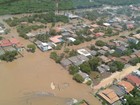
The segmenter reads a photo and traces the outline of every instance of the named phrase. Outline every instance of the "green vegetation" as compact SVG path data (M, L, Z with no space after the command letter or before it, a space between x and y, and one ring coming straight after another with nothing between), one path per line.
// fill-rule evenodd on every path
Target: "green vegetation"
M123 69L125 64L119 61L115 61L111 63L110 66L110 70L111 72L120 71Z
M136 58L138 57L131 59L129 62L130 64L134 66L138 63L140 63L140 58Z
M17 51L9 51L5 52L5 54L0 56L0 59L8 62L10 61L10 62L14 60L14 58L15 60L17 55L18 55Z
M29 44L28 46L27 44L27 50L33 53L35 52L36 48L37 47L33 44Z
M125 5L136 4L140 3L140 1L138 0L92 0L92 2L91 2L88 0L59 0L58 4L58 8L57 8L55 0L0 0L0 15L7 14L14 14L27 13L38 12L36 13L43 12L54 11L58 9L59 10L69 10L79 8L83 8L98 7L104 5L102 4L117 5Z
M130 93L134 96L128 95L127 96L126 94L125 99L127 99L127 102L123 104L126 105L139 105L140 103L140 90L136 88Z
M97 40L99 41L96 41L95 45L100 46L102 47L106 45L106 43L101 40Z
M69 67L69 73L73 75L79 72L79 70L78 66L73 66L73 65Z
M82 83L84 80L82 76L78 74L75 74L73 77L73 79L80 83Z
M88 62L84 62L84 63L80 65L80 69L81 71L86 73L89 74L90 74L91 70L91 68Z
M50 57L51 59L55 60L56 63L60 63L60 62L62 58L63 57L59 56L56 52L51 52Z
M4 39L2 38L4 37L0 36L0 40Z

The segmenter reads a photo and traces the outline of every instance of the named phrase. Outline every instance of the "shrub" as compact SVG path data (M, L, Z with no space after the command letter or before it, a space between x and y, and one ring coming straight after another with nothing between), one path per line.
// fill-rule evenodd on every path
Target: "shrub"
M69 69L69 73L73 75L79 72L79 68L76 66L70 66Z
M73 77L73 79L80 83L82 83L84 80L82 76L78 74L75 74Z
M27 50L33 53L35 52L36 48L37 47L33 44L29 44L28 46L27 44Z

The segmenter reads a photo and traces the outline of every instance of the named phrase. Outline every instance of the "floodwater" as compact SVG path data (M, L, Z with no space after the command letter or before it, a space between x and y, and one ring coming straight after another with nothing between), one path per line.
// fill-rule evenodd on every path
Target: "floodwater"
M23 58L19 58L16 60L12 62L0 62L0 105L29 105L31 104L27 103L20 101L24 97L31 93L41 92L46 93L48 92L53 94L56 97L43 97L30 100L32 104L30 105L63 105L63 103L67 100L64 98L67 98L86 99L89 103L96 105L101 105L99 101L93 96L91 94L91 88L83 84L79 84L72 80L72 76L60 65L55 63L54 61L49 58L49 52L45 53L43 53L38 50L33 54L25 52L24 51L24 56ZM56 89L52 90L51 85L52 81Z

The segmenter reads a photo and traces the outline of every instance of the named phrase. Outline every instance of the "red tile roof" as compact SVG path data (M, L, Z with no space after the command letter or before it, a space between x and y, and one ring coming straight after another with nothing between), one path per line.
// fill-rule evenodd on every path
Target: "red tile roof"
M125 88L125 89L127 93L131 92L134 88L134 86L130 83L126 81L122 80L124 81L119 82L118 85L119 85Z
M138 77L131 74L129 75L125 78L133 84L139 87L140 85L140 78L138 78Z
M4 47L9 46L13 45L12 44L9 40L5 39L0 42L0 46Z
M15 38L11 38L10 41L12 44L18 44L20 42Z

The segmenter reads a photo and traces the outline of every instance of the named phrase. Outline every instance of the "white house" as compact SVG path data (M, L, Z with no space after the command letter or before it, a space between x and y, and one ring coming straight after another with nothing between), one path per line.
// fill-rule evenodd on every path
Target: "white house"
M87 56L91 56L91 52L90 54L87 50L84 49L81 49L77 50L78 53L87 57Z

